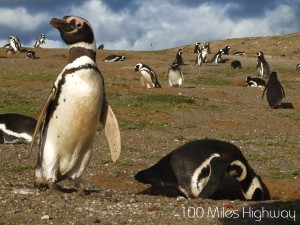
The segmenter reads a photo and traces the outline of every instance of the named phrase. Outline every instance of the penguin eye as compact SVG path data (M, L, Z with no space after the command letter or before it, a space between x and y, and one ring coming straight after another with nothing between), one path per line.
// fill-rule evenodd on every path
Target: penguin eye
M82 26L82 24L80 23L76 23L76 27L79 28L83 27Z

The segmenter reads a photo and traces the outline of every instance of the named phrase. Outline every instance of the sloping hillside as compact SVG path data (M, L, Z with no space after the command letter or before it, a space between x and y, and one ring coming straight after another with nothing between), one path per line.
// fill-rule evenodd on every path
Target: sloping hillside
M78 196L72 183L64 182L60 183L71 193L56 194L45 191L39 191L33 188L33 172L37 151L28 159L27 145L0 145L0 224L88 224L100 222L104 224L203 224L228 224L234 221L240 224L251 224L260 218L243 213L246 208L276 210L295 212L297 221L300 219L300 170L299 166L300 132L300 70L295 68L300 61L300 33L281 36L233 39L211 42L211 52L209 60L218 49L230 45L231 49L225 63L219 64L205 63L201 66L194 66L194 61L196 56L193 52L194 44L184 46L183 60L187 65L181 67L185 80L182 88L170 88L165 79L165 74L175 57L178 48L155 51L129 51L97 50L97 63L104 77L108 99L120 123L123 147L120 160L115 164L110 161L109 148L101 126L96 136L92 160L84 176L89 191L87 196ZM172 192L154 189L146 190L150 187L138 183L132 178L139 170L149 167L172 150L189 141L203 138L211 138L229 141L238 146L254 169L266 183L270 191L272 200L263 202L253 202L237 200L178 200ZM67 61L67 49L35 49L38 59L27 60L24 53L5 55L6 49L2 48L0 52L0 113L15 112L37 117L50 92L53 83ZM256 55L257 51L263 51L272 71L276 71L286 93L285 103L292 103L295 109L270 109L265 99L261 100L263 89L245 87L246 76L256 76ZM134 72L134 66L138 63L143 63L156 70L162 89L147 89L140 84L140 72ZM294 220L281 215L278 219L262 218L263 224L292 224ZM107 55L118 54L127 56L125 62L113 63L106 63L102 61ZM213 216L207 212L214 209L237 212L237 218L227 218L223 215ZM207 213L202 215L187 214L187 209L194 210L200 207ZM234 60L240 60L243 68L235 71L229 65ZM246 56L232 56L234 51L246 51Z

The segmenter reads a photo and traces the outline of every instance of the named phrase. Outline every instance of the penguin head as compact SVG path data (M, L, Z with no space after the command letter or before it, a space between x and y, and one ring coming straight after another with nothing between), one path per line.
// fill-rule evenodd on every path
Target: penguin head
M137 63L134 69L135 71L139 71L143 66L143 64L142 63L138 63L138 65Z
M45 38L45 34L41 34L41 37L44 38Z
M263 57L264 55L262 51L258 51L260 52L257 52L257 57Z
M180 70L180 66L176 63L172 63L170 67L172 70Z
M277 72L273 71L272 73L271 71L270 78L271 79L277 79L278 77Z
M69 46L77 44L77 45L81 43L91 45L95 45L94 36L92 28L88 21L80 17L74 16L66 16L61 19L56 18L52 18L50 22L51 25L58 29L64 42Z

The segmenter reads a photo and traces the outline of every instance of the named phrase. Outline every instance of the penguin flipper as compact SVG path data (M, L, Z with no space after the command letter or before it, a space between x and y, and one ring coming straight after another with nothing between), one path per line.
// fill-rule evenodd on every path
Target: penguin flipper
M54 86L43 108L37 121L37 122L33 135L31 143L29 149L29 157L30 157L33 147L37 137L37 135L40 130L41 125L44 123L45 119L46 113L50 104L54 98L56 94L56 89Z
M115 162L117 161L120 155L121 151L121 137L117 119L116 118L111 108L108 104L106 97L104 96L100 118L101 123L104 127L105 134L108 140L110 148L111 153L112 161Z

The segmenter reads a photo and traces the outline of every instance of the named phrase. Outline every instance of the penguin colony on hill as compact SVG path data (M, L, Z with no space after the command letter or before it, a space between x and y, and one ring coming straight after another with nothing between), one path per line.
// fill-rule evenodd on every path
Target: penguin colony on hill
M276 72L272 72L264 90L262 96L262 100L264 97L265 91L267 96L267 101L271 109L272 108L278 108L280 105L283 98L285 98L285 92L279 80Z
M203 199L212 197L216 193L225 177L226 174L235 178L240 184L241 192L246 200L269 200L270 196L267 188L261 179L250 166L239 149L232 144L224 141L204 139L190 142L176 149L161 159L154 165L147 169L140 171L135 175L135 179L139 182L156 186L160 186L171 189L175 189L182 193L186 198L201 198Z
M62 19L51 19L51 25L58 29L63 40L69 46L69 61L55 82L48 99L41 113L38 121L19 115L15 117L8 115L4 121L0 114L0 143L31 143L30 152L39 134L39 149L37 165L35 172L35 184L39 187L47 186L54 191L58 189L57 182L66 179L72 179L78 182L88 165L91 155L92 142L95 135L98 121L104 125L105 132L108 139L113 162L118 159L121 149L120 133L117 120L106 99L103 78L96 64L96 47L93 32L89 23L85 19L74 16L67 16ZM268 190L263 182L250 166L238 148L230 143L216 140L199 140L187 143L165 156L153 166L137 173L134 178L140 182L155 185L165 186L179 191L187 197L211 198L217 192L226 176L234 177L240 184L241 192L246 200L266 200L270 198ZM247 77L246 84L251 87L265 87L262 98L266 92L268 102L271 108L277 108L285 94L283 89L277 78L276 72L272 72L267 84L263 79ZM181 87L184 80L180 65L185 65L182 58L184 48L180 48L177 52L175 60L171 65L166 74L170 87ZM150 88L161 88L157 76L153 69L143 63L137 63L134 71L140 71L142 84ZM198 54L194 65L200 65L207 60L207 54L211 54L209 42L203 45L197 41L193 52ZM264 78L268 78L269 68L262 52L257 52L257 69ZM223 54L229 54L230 47L226 46L218 51L212 59L212 63L223 63ZM11 35L10 44L6 45L13 53L20 51L21 43L17 37ZM104 62L114 62L126 60L126 56L112 55L105 58ZM45 35L42 34L37 40L34 47L38 47L45 42ZM241 62L236 60L230 65L234 68L241 68ZM26 58L35 58L34 51L27 51ZM234 55L245 55L245 52L235 52ZM73 110L78 108L82 110Z
M45 40L46 38L45 34L41 34L36 40L35 45L34 43L33 47L36 48L40 47L41 44L45 44Z
M114 162L119 158L121 147L120 133L117 120L107 101L104 88L104 81L96 63L96 48L93 31L91 26L85 19L74 16L66 16L61 19L53 18L50 23L59 31L62 39L68 46L69 52L68 63L59 75L56 80L46 103L39 117L30 149L31 151L38 132L40 132L40 141L37 165L35 172L35 183L37 187L47 186L52 190L58 190L57 182L67 179L71 179L78 183L87 167L91 157L93 140L97 130L97 126L100 121L104 127L105 133L108 139L112 158Z
M153 88L161 88L161 85L159 84L157 76L153 69L152 69L148 66L144 64L140 63L137 63L134 69L137 73L138 70L141 74L141 78L140 79L141 83L143 86L147 86L148 89Z
M36 124L37 121L33 118L24 115L18 114L11 114L7 113L9 114L0 114L0 143L3 144L3 143L8 144L17 144L22 143L29 144L32 140L32 135L33 135Z
M184 79L179 65L175 63L172 63L170 67L166 74L166 78L168 78L168 82L170 86L171 87L175 86L176 87L180 87L183 83Z

